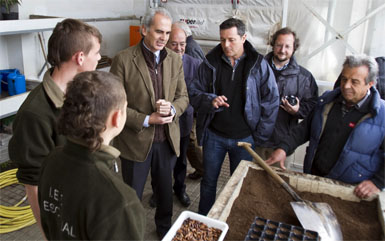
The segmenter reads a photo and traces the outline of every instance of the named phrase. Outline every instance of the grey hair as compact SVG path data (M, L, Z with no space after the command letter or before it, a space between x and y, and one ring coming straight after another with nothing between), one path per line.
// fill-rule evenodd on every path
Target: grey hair
M149 29L153 21L154 17L156 14L160 14L169 18L171 21L172 23L172 17L168 10L164 8L160 7L158 8L151 8L147 11L145 15L142 19L142 21L141 25L145 27L146 27L147 31Z
M365 81L367 85L369 82L373 82L375 85L378 73L378 65L374 58L370 56L368 56L364 54L360 54L358 55L353 55L347 56L343 64L343 67L353 68L362 66L366 66L368 69L368 75Z
M190 28L186 22L182 21L178 21L172 24L174 25L174 26L179 28L183 30L188 38L190 36L192 35L192 32Z

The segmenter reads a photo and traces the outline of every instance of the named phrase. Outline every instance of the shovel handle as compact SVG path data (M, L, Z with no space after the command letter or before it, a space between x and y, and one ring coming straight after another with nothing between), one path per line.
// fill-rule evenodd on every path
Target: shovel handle
M282 185L287 192L297 201L304 201L299 196L283 179L268 165L265 162L253 149L252 151L251 145L250 143L242 142L238 142L238 146L244 147L261 167L276 181L281 185Z

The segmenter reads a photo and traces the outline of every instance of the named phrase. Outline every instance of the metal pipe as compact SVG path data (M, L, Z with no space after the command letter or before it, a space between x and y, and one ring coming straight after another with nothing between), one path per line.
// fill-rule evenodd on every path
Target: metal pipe
M302 0L301 0L302 4L320 21L325 25L326 29L333 33L337 39L343 40L342 41L342 42L347 48L347 49L353 53L356 53L355 49L350 45L347 42L344 38L343 34L338 33L325 19L312 8L306 3ZM330 42L330 40L329 40L323 45L327 46L326 44ZM321 50L323 50L322 48Z
M233 9L238 9L239 0L232 0Z
M84 22L94 22L111 21L123 21L132 20L136 20L140 21L140 17L138 17L134 15L129 15L131 16L112 17L95 18L91 18L77 19ZM54 16L38 15L30 15L29 18L32 19L36 19L53 18L63 18L61 17Z
M366 35L368 35L369 21L366 21L364 24L364 32L362 36L366 36L363 39L360 51L361 53L365 52L365 47L368 36ZM368 2L367 7L366 14L368 14L369 13L371 8L372 8L373 3L372 0L369 0L369 4Z
M305 57L305 61L307 61L311 58L317 54L325 48L330 45L336 41L340 39L341 40L345 38L343 37L363 22L370 18L374 16L385 8L385 4L383 4L377 8L364 17L359 20L355 23L339 34L334 37L336 38L332 38L325 43L321 46L312 52L312 53ZM346 41L343 42L346 43Z
M158 8L159 6L159 0L153 0L153 2L154 8Z
M195 39L198 44L204 46L213 47L217 46L220 42L219 40L207 40L199 39Z
M288 0L282 0L282 22L281 27L283 28L287 26L287 22L288 10Z
M363 22L377 14L379 12L385 9L385 3L383 4L375 9L376 10L371 11L369 14L362 18L352 25L347 29L340 34L344 35L348 33L359 25Z
M45 63L44 65L46 65L47 68L47 70L49 70L49 66L47 65L46 64L47 63L48 63L48 61L44 46L42 38L40 32L36 33L38 34L38 36L41 48L45 61Z
M327 21L329 24L331 26L334 20L335 11L336 7L336 1L334 0L330 0L329 3L328 10ZM327 28L325 30L324 43L328 41L330 37L330 33Z

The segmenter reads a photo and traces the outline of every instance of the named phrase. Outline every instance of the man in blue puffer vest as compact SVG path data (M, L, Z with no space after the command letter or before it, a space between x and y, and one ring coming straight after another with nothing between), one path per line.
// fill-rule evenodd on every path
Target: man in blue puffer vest
M287 154L291 153L300 145L310 140L304 162L304 172L337 180L352 184L357 184L354 193L361 198L368 198L384 189L384 164L385 156L384 152L385 142L385 101L381 99L377 90L373 87L376 83L378 68L374 58L363 55L346 56L341 75L341 82L340 87L321 96L312 114L307 117L300 125L293 129L290 135L280 143L278 147L266 162L270 165L279 161L281 166L284 170L284 162Z

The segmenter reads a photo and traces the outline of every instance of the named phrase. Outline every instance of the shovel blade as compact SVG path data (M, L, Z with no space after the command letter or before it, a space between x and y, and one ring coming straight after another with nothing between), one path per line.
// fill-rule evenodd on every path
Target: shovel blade
M320 236L322 241L327 240L343 240L342 233L338 222L334 212L331 208L327 203L312 203L314 207L312 207L309 203L305 202L290 202L291 205L294 211L302 226L306 229L318 232L319 236Z

